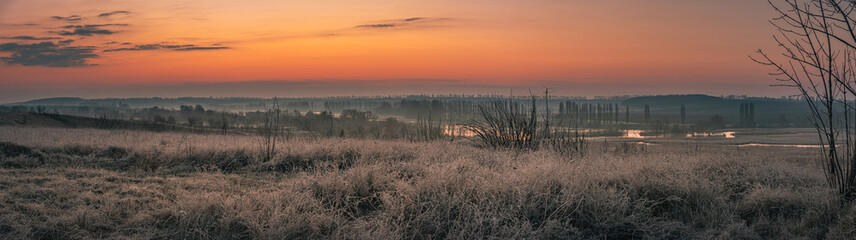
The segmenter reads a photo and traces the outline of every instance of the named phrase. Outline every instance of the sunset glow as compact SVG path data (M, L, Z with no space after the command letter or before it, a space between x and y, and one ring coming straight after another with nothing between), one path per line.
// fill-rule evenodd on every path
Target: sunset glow
M5 63L0 66L0 93L20 93L3 101L28 99L21 91L43 96L51 89L77 89L94 87L162 86L191 83L211 83L257 81L344 81L357 84L361 81L386 81L406 87L411 78L454 82L439 87L481 86L500 88L550 85L567 94L587 94L575 90L590 84L623 84L640 93L729 92L748 94L781 94L787 90L762 87L771 84L765 68L752 62L747 56L756 48L770 47L769 11L764 1L683 1L673 0L641 1L404 1L142 1L0 1L0 56ZM53 44L53 48L33 49L36 44ZM665 90L657 84L668 84L674 88ZM76 58L76 61L60 61L55 58ZM354 95L378 93L354 91ZM758 86L747 91L745 85Z
M650 239L856 239L856 0L127 0L0 0L0 239Z

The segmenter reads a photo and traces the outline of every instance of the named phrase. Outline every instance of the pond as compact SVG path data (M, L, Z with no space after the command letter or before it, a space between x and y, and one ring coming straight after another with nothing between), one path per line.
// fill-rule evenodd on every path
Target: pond
M703 138L712 137L725 138L729 139L736 138L735 132L731 131L727 132L705 132L689 133L684 136L690 138ZM627 138L639 139L654 138L662 138L662 135L642 135L647 131L643 130L637 130L622 130L622 136L620 137Z
M736 138L735 133L737 132L730 131L728 132L717 132L713 133L709 132L705 133L690 133L685 136L689 138L700 137L721 137L730 139L732 138Z
M720 138L731 139L736 138L736 132L732 131L725 132L703 132L689 133L684 136L687 138ZM636 139L662 138L665 136L659 135L650 135L644 134L650 130L632 129L627 130L620 130L621 135L614 135L618 137ZM460 125L443 125L443 131L445 135L452 135L470 137L474 137L475 134L464 126ZM569 132L578 131L592 137L602 136L603 129L580 129L576 130L566 129L564 130L555 130L558 131L567 131Z
M824 147L821 145L797 144L771 144L753 143L750 143L746 144L741 144L737 146L742 147L786 147L805 148L817 148Z

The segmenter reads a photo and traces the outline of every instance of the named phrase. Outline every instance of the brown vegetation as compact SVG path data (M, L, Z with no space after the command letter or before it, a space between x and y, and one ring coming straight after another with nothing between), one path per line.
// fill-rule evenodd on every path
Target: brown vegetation
M678 144L640 148L629 145L603 146L603 150L572 159L553 150L519 151L481 149L459 143L389 141L329 138L316 140L294 139L277 144L276 156L266 162L253 136L188 134L97 130L0 127L0 182L0 239L40 238L127 238L190 239L389 238L438 239L525 238L537 239L578 238L602 239L629 238L675 239L853 238L856 209L835 200L835 193L826 189L822 168L813 164L811 150L795 149L734 148L726 146L686 146Z
M580 119L578 115L570 114L555 116L551 115L549 104L549 89L545 90L543 114L539 113L536 96L530 96L529 106L522 106L511 98L494 101L478 105L480 119L472 121L465 127L481 141L482 146L493 148L502 148L518 150L535 150L545 147L564 154L582 154L587 144L583 133L579 132ZM555 120L552 125L550 120Z

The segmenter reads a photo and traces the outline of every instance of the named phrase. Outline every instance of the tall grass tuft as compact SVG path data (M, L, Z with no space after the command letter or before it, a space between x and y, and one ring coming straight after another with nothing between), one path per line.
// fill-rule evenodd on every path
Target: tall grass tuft
M537 150L541 148L548 148L564 154L570 154L583 153L587 147L587 142L584 134L575 126L569 126L574 122L561 120L556 124L550 125L551 118L549 103L549 94L544 95L544 115L540 114L538 110L537 97L531 95L528 106L522 106L511 97L504 100L495 100L478 106L479 113L483 121L473 121L465 127L475 134L484 146L492 148L506 148L520 150Z
M520 107L519 103L514 101L511 97L505 100L497 100L487 103L478 105L478 109L483 121L474 121L466 127L475 134L482 142L486 146L494 148L533 149L537 149L540 144L541 136L538 132L538 125L536 97L531 96L531 105L528 109Z

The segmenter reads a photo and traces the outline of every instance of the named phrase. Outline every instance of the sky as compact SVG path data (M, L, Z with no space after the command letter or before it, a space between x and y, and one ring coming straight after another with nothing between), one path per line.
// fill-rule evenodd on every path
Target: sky
M550 88L558 95L581 96L639 94L689 94L777 96L794 94L793 89L768 86L777 83L767 74L770 70L747 57L759 48L774 50L773 29L767 21L774 15L765 0L616 0L610 1L588 0L474 0L470 1L428 0L395 1L303 0L280 1L186 0L0 0L0 102L13 102L45 97L99 97L260 96L300 97L334 95L363 96L396 94L491 93Z

